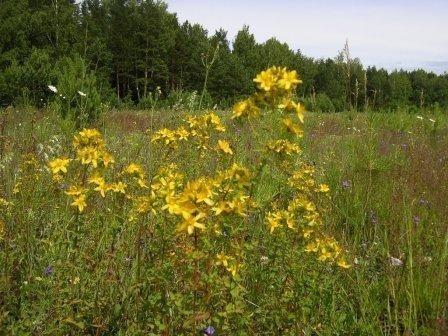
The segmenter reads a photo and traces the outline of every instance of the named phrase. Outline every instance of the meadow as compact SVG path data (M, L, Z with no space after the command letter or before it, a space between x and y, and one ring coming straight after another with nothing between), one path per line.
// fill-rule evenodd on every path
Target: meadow
M232 110L192 111L161 109L108 111L82 130L50 109L9 108L0 112L0 334L13 335L448 335L447 309L448 207L448 114L422 110L417 114L402 113L346 112L325 114L301 112L296 107L290 120L279 119L280 112L267 108L259 110L248 101Z

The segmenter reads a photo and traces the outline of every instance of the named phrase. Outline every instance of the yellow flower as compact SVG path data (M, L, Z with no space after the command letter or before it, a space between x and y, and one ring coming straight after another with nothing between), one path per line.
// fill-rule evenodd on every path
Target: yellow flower
M95 169L98 165L98 159L101 157L97 148L90 146L88 146L77 150L77 159L80 160L83 165L86 165L91 164Z
M328 190L330 190L328 185L324 184L320 184L318 190L319 192L326 193L330 191Z
M218 140L218 148L224 152L224 153L232 155L233 153L233 152L228 141L224 140Z
M229 264L227 263L233 258L229 256L227 256L223 253L221 253L216 255L216 260L215 265L223 265L224 267L228 267Z
M123 171L125 173L129 175L133 175L136 174L141 178L143 178L144 174L143 168L139 165L134 163L130 163Z
M237 273L238 267L235 263L234 265L232 265L226 268L228 272L230 272L231 273L233 277L235 277Z
M268 223L270 227L270 233L273 233L275 229L281 226L281 224L282 216L280 212L275 212L277 213L268 213L268 218L267 216Z
M137 180L138 185L142 188L148 189L149 188L147 184L146 183L143 178L141 178Z
M318 244L315 242L311 242L310 244L309 242L305 248L305 251L309 253L314 252L314 253L318 251Z
M103 151L102 154L102 160L105 167L106 167L110 164L115 162L115 161L112 155L109 153L105 151Z
M140 196L142 197L138 197L136 201L136 209L138 213L146 213L150 211L154 214L156 214L156 210L153 207L153 199L149 196Z
M223 212L229 212L233 206L233 203L226 201L220 201L216 206L212 208L212 211L214 211L216 216L220 215Z
M295 124L291 118L289 117L282 119L283 124L285 125L288 131L298 136L302 136L303 134L302 130L299 125Z
M332 253L325 247L321 247L320 253L318 259L320 261L326 261L328 259L332 259Z
M243 114L246 110L248 106L248 100L244 100L236 103L233 108L233 114L232 118L238 117L243 115Z
M70 188L65 192L67 195L74 196L78 196L85 192L86 190L85 188L77 186L70 186Z
M299 103L294 103L293 101L293 107L295 108L296 114L301 123L305 122L304 121L304 114L305 110L304 106Z
M284 211L283 214L283 218L286 222L288 228L293 229L294 229L295 225L294 215L291 213L287 211Z
M176 139L176 131L171 130L167 128L163 128L163 129L158 130L152 138L151 141L154 142L160 140L161 140L167 145L175 143Z
M83 130L79 132L79 134L82 138L91 139L99 138L101 137L101 133L97 130L95 129L83 129Z
M203 117L206 119L206 120L210 120L210 122L213 126L214 124L214 129L219 132L225 132L225 128L222 124L221 120L218 115L212 112L211 112Z
M98 174L94 174L93 176L89 177L88 181L89 183L98 184L96 185L104 184L105 182L103 177Z
M351 265L347 263L345 259L344 258L340 258L337 262L338 266L341 266L339 267L347 269L351 267Z
M5 199L1 197L0 198L0 206L3 207L7 208L13 205L13 203L8 201Z
M290 90L293 86L303 82L299 79L298 78L297 73L295 70L291 71L286 71L286 69L284 69L282 78L278 81L278 85L282 88L286 90Z
M276 79L274 75L273 74L271 69L267 69L269 70L263 71L259 74L258 74L254 80L254 82L258 83L259 88L265 91L269 91L273 88L276 83Z
M80 194L79 196L75 198L73 203L71 203L71 205L77 207L79 212L83 212L84 208L87 206L86 199L86 195L84 194Z
M104 183L98 184L96 188L94 188L94 190L99 192L104 199L106 193L110 188L107 184L103 182Z
M277 140L268 142L267 147L268 149L273 151L277 153L283 153L289 155L295 153L297 154L301 152L300 147L296 144L292 143L287 140L280 139L282 140Z
M179 232L180 231L186 230L187 231L189 235L193 234L195 228L197 228L203 230L206 228L204 224L199 222L199 220L205 217L205 214L201 213L195 216L191 215L190 215L185 218L184 218L183 222L181 222L178 228Z
M66 173L67 173L67 167L70 161L70 159L66 158L56 158L48 163L49 166L52 171L53 174L58 174L59 172Z
M212 186L213 188L213 181L204 178L200 178L193 181L188 182L182 194L183 198L185 198L193 201L196 203L204 203L208 205L213 205L214 203L212 199L213 193Z
M231 118L234 119L240 117L257 117L260 113L260 108L257 106L252 98L248 98L248 99L241 101L238 102L234 105L233 110L233 114Z
M114 183L109 186L109 188L113 191L117 193L120 193L125 194L125 189L127 186L126 184L122 182L117 182L119 183Z
M184 127L181 127L177 129L176 133L180 141L181 140L188 140L188 136L190 135L190 131L189 133Z

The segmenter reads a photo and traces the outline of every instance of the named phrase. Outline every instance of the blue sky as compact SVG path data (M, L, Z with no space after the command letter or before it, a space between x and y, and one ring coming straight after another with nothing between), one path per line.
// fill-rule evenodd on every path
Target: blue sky
M348 38L353 58L358 56L365 65L377 65L388 69L399 68L411 69L422 68L439 73L448 72L448 0L376 0L349 0L331 1L327 0L289 1L284 0L268 1L238 0L217 1L195 0L167 0L169 10L178 14L179 19L201 24L211 33L221 27L228 31L228 37L232 40L237 31L246 23L259 43L273 36L287 43L294 49L301 49L304 54L315 57L334 57Z

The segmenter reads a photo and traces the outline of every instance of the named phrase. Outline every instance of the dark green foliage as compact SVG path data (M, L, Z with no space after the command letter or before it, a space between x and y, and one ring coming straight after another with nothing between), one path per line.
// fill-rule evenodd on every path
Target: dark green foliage
M99 115L101 110L101 96L99 87L94 73L87 69L83 59L78 56L73 58L64 58L58 63L56 75L56 81L58 84L58 91L53 100L56 108L60 113L62 117L69 117L74 120L77 127L81 126L96 119Z
M206 88L207 96L212 98L211 104L229 106L239 97L252 93L255 87L252 79L259 72L268 66L279 65L298 70L304 84L298 87L297 95L316 109L340 111L346 109L360 110L373 109L393 109L405 107L410 111L425 107L448 107L448 76L429 73L422 70L389 72L373 67L364 68L358 58L351 59L347 44L335 59L314 59L306 56L274 38L259 44L247 26L243 26L233 41L229 41L226 30L221 29L211 34L200 25L188 22L180 23L176 15L168 12L166 4L162 1L144 0L85 0L79 3L69 0L2 0L0 8L0 105L16 104L26 101L39 107L48 101L50 93L45 87L50 83L55 85L55 65L60 59L82 57L87 68L94 72L100 91L109 92L108 88L113 88L114 95L99 97L113 105L124 104L144 106L149 94L161 89L161 100L166 99L172 90L183 92L203 92L206 68L206 57L212 55L219 41L220 47L216 60L210 68Z

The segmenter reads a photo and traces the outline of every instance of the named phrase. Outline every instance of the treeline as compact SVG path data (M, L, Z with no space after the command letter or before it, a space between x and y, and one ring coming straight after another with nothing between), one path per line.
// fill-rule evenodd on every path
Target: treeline
M438 75L421 70L388 72L374 67L364 68L359 59L352 58L347 44L335 58L315 59L306 56L274 38L258 44L248 27L243 27L231 43L223 28L211 35L200 24L181 23L175 14L168 12L166 4L158 1L130 0L85 0L78 4L70 0L0 0L0 106L25 102L37 105L46 104L54 93L47 88L51 83L74 95L79 89L94 98L114 105L125 104L143 104L154 96L150 93L160 90L162 100L187 92L202 92L206 67L210 68L205 99L207 104L230 105L237 98L251 93L254 89L252 79L258 71L272 65L281 65L298 70L304 84L298 88L297 95L312 109L326 111L373 108L394 109L399 107L418 108L432 106L448 107L448 73ZM59 95L71 104L77 103L75 98Z

